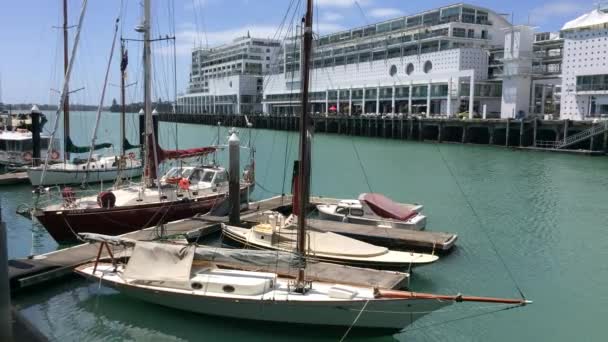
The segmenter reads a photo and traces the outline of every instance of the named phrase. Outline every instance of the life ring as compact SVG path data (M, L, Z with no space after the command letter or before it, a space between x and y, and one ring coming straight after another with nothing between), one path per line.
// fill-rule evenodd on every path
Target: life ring
M136 156L134 152L132 152L128 153L128 155L129 159L133 160L137 157Z
M109 209L114 207L116 202L116 196L110 191L103 191L98 194L97 198L97 202L100 208L105 208Z
M190 184L189 180L186 178L181 178L178 184L179 187L183 190L189 190Z
M28 162L32 160L32 153L28 152L24 152L22 156L23 160L28 161Z
M59 154L56 150L52 150L51 155L51 159L55 160L59 159L60 155Z

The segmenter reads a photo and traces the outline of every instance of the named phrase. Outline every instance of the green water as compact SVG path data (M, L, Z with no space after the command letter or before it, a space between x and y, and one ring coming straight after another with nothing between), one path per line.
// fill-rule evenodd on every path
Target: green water
M406 332L392 336L349 335L349 340L372 341L577 341L604 341L606 336L602 326L608 316L608 235L608 158L514 151L483 146L442 145L318 134L314 138L312 192L318 195L351 198L370 190L383 193L399 201L424 203L429 229L458 233L459 239L455 250L435 264L418 268L412 278L411 287L418 291L512 297L518 297L517 285L534 304L526 307L464 319L459 318L482 314L498 307L468 303L451 305L445 312L434 313L419 321ZM191 314L136 301L96 284L75 280L21 295L15 299L24 314L50 338L57 341L117 341L122 340L155 341L241 340L279 341L338 340L344 329L306 328L246 322ZM254 197L260 199L282 192L285 174L285 185L290 183L291 163L297 151L296 134L266 130L253 130L252 135L257 150L256 177L264 189L257 187ZM29 186L1 188L1 201L4 220L8 223L10 256L18 257L30 254L33 237L35 253L54 250L57 246L42 229L13 214L16 205L31 198ZM216 127L179 125L179 135L175 134L175 124L162 124L160 136L162 145L169 146L177 136L181 148L205 145L215 139ZM356 155L353 144L361 157L369 187ZM242 131L241 140L248 141L248 132ZM512 278L498 255L503 259L513 276ZM115 126L106 127L109 136Z

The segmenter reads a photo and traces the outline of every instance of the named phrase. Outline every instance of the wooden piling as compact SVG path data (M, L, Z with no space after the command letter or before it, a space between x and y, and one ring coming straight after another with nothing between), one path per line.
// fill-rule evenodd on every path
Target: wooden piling
M506 133L505 142L505 147L507 147L509 146L510 130L510 118L507 118L506 123L506 130L505 135Z

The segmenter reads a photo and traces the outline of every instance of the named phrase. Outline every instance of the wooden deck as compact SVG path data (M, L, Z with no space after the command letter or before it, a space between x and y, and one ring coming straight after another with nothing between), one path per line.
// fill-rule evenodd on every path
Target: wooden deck
M99 248L99 244L83 244L37 256L32 259L18 259L9 261L9 276L12 292L72 274L74 267L89 262L95 258ZM398 288L407 286L410 274L398 272L372 270L325 263L313 263L308 274L312 280L349 283L355 285L373 285L385 288ZM173 236L180 235L188 237L202 238L220 230L220 222L228 219L222 217L206 216L202 215L187 219L169 223L160 228L154 227L125 234L122 237L138 240L156 240L162 233L167 236ZM267 210L277 210L287 203L290 203L290 198L276 197L252 203L249 209L243 212L242 217L255 217L261 212ZM286 276L291 276L293 270L283 268L277 270L284 272ZM268 271L275 271L276 264L268 267ZM102 256L106 256L105 252Z
M29 179L27 175L27 172L9 172L11 173L0 174L0 185L5 185L24 184L29 183Z

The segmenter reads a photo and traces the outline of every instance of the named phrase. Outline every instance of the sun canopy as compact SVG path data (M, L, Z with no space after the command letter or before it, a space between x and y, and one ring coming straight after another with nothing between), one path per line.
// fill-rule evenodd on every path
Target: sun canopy
M363 193L358 198L360 202L366 205L377 215L384 218L389 218L404 221L409 219L418 214L417 212L409 209L381 194L375 193Z
M164 150L157 146L159 158L159 163L165 160L189 158L207 155L216 151L216 147L204 147L187 149L175 150Z

